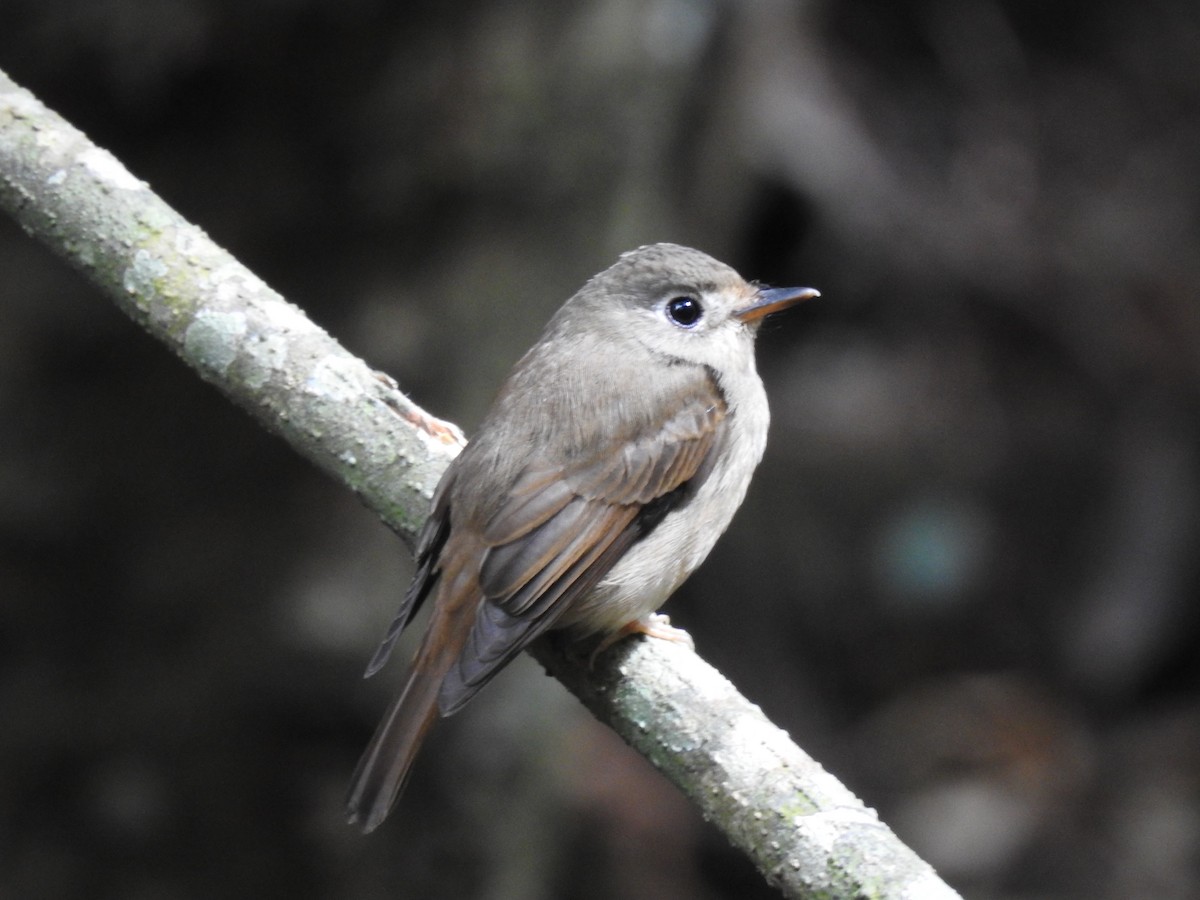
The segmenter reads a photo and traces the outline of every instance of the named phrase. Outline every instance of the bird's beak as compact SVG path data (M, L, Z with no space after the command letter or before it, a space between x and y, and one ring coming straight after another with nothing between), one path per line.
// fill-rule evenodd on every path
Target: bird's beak
M734 312L734 316L743 322L755 322L771 314L782 310L802 301L820 296L820 292L812 288L777 288L759 289L750 304Z

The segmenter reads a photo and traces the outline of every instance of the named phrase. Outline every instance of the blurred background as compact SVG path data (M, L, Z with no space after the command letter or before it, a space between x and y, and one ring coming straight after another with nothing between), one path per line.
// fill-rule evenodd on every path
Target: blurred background
M429 410L472 430L501 378L561 302L620 251L658 239L696 245L767 284L814 284L825 295L765 327L758 352L774 415L769 452L731 532L668 609L705 655L969 898L1190 898L1200 895L1199 449L1200 6L1180 0L1033 3L1016 0L616 0L437 3L378 0L7 0L0 16L0 67L117 156L188 217ZM359 679L412 571L407 550L373 515L219 396L48 252L0 220L0 895L8 897L702 898L774 897L751 867L662 779L525 658L430 740L394 819L368 839L343 824L342 792L402 667Z

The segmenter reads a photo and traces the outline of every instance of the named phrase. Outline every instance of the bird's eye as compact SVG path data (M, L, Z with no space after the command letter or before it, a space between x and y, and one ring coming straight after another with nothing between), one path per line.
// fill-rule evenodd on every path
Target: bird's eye
M668 301L666 305L666 312L669 319L675 324L684 328L691 328L699 322L703 314L702 304L696 298L689 296L677 296Z

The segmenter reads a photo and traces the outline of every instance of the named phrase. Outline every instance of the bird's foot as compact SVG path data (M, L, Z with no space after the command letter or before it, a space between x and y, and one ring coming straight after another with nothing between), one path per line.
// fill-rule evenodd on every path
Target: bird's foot
M642 634L647 636L682 644L694 651L695 647L694 642L689 633L682 629L672 626L668 615L657 613L651 613L647 615L631 621L605 637L592 652L589 659L589 667L593 666L600 653L619 641L632 634Z

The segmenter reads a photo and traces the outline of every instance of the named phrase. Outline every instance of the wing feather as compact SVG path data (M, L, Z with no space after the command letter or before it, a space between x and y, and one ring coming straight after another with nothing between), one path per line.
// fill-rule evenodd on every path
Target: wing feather
M570 600L589 591L615 563L639 534L633 522L636 512L629 508L610 508L610 516L603 524L572 542L573 560L564 568L539 576L529 585L523 610L515 614L509 606L485 601L481 604L465 648L442 682L438 704L442 715L449 715L461 708L509 662L533 640L553 625L570 606Z
M694 478L717 443L725 423L726 408L714 383L685 401L659 429L606 452L597 452L552 471L533 462L515 481L508 499L488 521L483 534L488 547L480 568L481 601L465 648L445 679L438 699L443 716L460 708L510 660L599 582L631 545L651 530L673 506L686 501L689 491L680 489Z
M433 511L418 540L417 573L366 674L374 674L386 661L400 634L438 583L444 569L462 571L470 556L482 552L477 566L480 595L464 648L441 682L437 703L443 716L460 708L512 658L554 623L609 572L631 545L651 531L670 510L687 501L694 487L708 475L714 452L719 452L728 412L714 377L700 384L690 383L670 398L670 414L609 438L606 446L587 447L555 463L533 449L527 465L513 473L502 499L493 497L484 503L457 482L463 468L453 463L435 494ZM474 527L476 539L462 542L451 536L460 526L471 530L471 508L488 510Z
M450 521L447 501L453 481L452 469L440 482L433 498L432 510L418 537L415 556L417 564L416 572L384 637L368 665L363 677L371 677L385 665L400 635L420 609L440 578L439 556L450 532Z

